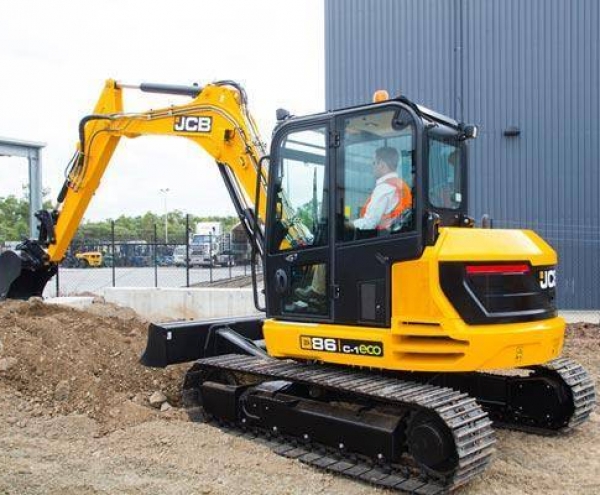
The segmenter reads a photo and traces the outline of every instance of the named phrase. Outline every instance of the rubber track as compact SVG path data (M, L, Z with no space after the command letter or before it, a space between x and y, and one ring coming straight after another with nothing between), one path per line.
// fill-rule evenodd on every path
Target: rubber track
M382 462L376 464L357 460L355 456L349 456L342 451L332 451L321 446L296 446L283 437L280 447L274 449L277 453L298 459L305 463L379 486L409 493L436 495L450 492L482 473L490 462L494 451L495 438L491 420L474 399L452 389L376 375L365 372L324 365L301 364L285 360L264 360L258 357L241 355L224 355L195 361L200 368L249 374L267 379L284 380L316 386L381 403L412 407L415 411L425 409L436 413L452 432L458 457L457 467L453 473L437 473L427 469L421 469L416 473L405 466ZM266 436L267 432L261 429L261 435Z

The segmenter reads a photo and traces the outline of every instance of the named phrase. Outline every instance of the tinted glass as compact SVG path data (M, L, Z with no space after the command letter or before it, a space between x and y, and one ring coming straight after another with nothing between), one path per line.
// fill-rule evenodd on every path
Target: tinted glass
M351 117L344 120L342 142L341 182L338 186L342 202L343 214L337 225L338 239L344 241L373 237L379 237L414 229L413 214L413 191L414 181L413 158L415 128L411 115L405 110L390 109Z
M431 205L438 208L453 209L459 208L462 201L461 188L461 155L462 151L460 147L451 141L443 141L430 137L429 144L429 201Z
M281 241L277 243L279 251L291 249L300 249L313 246L327 245L328 207L327 209L328 195L325 165L326 161L326 126L311 129L293 132L286 136L281 144L279 152L278 182L280 186L277 196L277 212L278 226L281 233Z
M328 306L327 287L327 263L312 263L310 264L291 266L290 276L290 290L287 295L283 298L283 313L298 313L308 315L327 315L329 310Z

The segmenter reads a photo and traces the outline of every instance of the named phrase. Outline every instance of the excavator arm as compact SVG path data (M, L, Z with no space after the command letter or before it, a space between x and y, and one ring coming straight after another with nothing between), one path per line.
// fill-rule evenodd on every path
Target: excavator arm
M267 173L261 159L267 154L248 109L245 91L237 83L230 81L215 82L204 87L154 84L128 85L108 80L91 115L84 117L79 124L79 142L75 153L67 169L65 182L58 196L58 208L52 212L39 212L40 239L24 241L17 249L0 255L0 299L9 298L23 299L41 294L48 280L56 273L57 265L64 257L89 204L122 137L132 138L144 135L159 135L178 136L194 141L215 159L237 212L256 251L261 255L264 248L265 201L254 207L254 201L258 194L266 197ZM123 113L123 91L127 88L150 92L191 96L190 103L139 113Z

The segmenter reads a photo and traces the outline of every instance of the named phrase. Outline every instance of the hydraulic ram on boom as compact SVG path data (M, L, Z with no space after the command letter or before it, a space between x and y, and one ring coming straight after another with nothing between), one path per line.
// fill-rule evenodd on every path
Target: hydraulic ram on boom
M0 255L0 300L6 298L25 299L32 296L41 296L47 282L56 272L57 265L64 257L70 243L75 235L90 201L97 189L114 152L122 137L132 138L144 135L166 135L184 137L197 143L215 159L240 219L256 251L261 255L264 248L263 230L265 215L265 203L260 204L255 216L254 198L257 193L264 195L267 182L267 173L260 160L266 153L255 123L247 108L247 95L237 83L230 81L216 82L203 87L143 83L139 85L124 84L108 79L91 116L84 117L79 124L79 143L68 168L65 181L57 200L59 207L53 211L41 211L36 214L40 222L40 237L36 240L26 240L15 250ZM136 89L147 92L189 96L194 99L187 104L139 113L123 113L123 88Z

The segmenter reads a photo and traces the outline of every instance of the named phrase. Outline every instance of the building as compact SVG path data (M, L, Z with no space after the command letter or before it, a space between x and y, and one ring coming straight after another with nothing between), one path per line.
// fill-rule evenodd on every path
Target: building
M559 252L559 307L575 309L600 309L600 35L600 1L589 0L325 0L326 80L326 106L331 109L370 101L374 89L385 88L393 95L399 93L461 121L478 124L480 137L471 143L470 196L471 213L477 220L485 213L491 214L495 227L534 228Z

